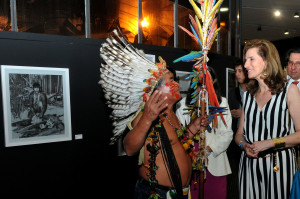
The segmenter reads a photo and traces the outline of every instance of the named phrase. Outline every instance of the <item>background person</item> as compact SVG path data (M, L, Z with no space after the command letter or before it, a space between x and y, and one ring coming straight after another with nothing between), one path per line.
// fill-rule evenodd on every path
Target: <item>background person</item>
M288 79L289 83L293 83L297 85L300 90L300 83L299 85L300 79L300 48L292 48L294 49L290 49L287 53L287 67Z
M218 125L215 129L210 132L206 131L206 145L207 152L208 164L206 172L206 177L204 185L204 199L216 198L221 199L226 199L227 191L227 175L231 173L231 170L227 156L226 151L233 137L233 133L231 127L232 120L228 104L226 98L221 96L220 88L218 80L214 71L210 66L208 70L210 73L212 78L213 84L220 106L221 107L227 107L227 111L222 112L227 126L223 122L219 114L218 117ZM194 90L190 89L186 97L179 101L176 113L182 124L190 124L190 118L189 111L184 109L190 105L190 94L194 92ZM195 181L194 178L191 184L191 189L192 199L199 199L199 180ZM212 127L212 124L209 125ZM197 143L194 144L197 146Z
M246 92L246 88L248 80L247 72L243 65L243 61L239 58L235 63L235 77L238 83L238 86L231 90L228 97L228 101L231 112L232 118L232 128L234 133L235 133L238 127L239 118L240 118L242 110L242 104L244 93Z
M235 136L236 131L237 131L240 118L242 112L243 102L243 97L246 90L247 82L249 81L246 69L243 65L242 59L237 59L234 65L235 75L236 81L238 82L238 86L229 91L228 101L231 112L232 118L232 129ZM230 164L232 171L232 173L227 177L228 181L227 188L227 194L228 192L227 198L235 198L238 194L238 170L239 160L241 155L241 151L233 139L228 148L227 153Z
M45 93L41 92L40 84L36 82L33 85L33 91L29 94L30 110L28 114L29 118L31 118L31 123L35 124L41 122L47 109L47 97Z

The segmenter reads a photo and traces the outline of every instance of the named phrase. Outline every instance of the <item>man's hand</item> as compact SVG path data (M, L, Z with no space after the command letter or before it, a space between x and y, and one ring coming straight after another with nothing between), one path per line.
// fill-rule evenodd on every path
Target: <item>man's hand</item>
M143 117L146 118L147 118L148 121L152 123L159 115L163 110L167 108L168 104L166 101L168 97L164 97L161 101L160 99L162 92L157 90L149 97L150 96L146 95L146 103L144 107Z
M209 123L207 115L203 115L203 116L198 117L191 121L191 122L188 126L188 128L191 132L192 134L196 134L201 128L202 127L206 128L207 127Z

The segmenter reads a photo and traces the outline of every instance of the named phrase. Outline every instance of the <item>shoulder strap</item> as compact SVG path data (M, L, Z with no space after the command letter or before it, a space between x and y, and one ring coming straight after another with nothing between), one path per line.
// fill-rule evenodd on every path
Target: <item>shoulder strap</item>
M176 190L176 198L181 199L183 199L182 183L181 176L178 164L175 157L169 138L165 129L163 125L159 129L160 132L159 133L161 140L161 150L164 161L165 159L165 164L167 167L168 172L171 182Z

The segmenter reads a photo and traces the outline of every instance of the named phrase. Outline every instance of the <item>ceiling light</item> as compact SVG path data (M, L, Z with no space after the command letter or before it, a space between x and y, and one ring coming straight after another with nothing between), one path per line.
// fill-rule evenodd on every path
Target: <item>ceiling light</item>
M289 31L287 29L284 33L285 35L289 35Z
M299 18L299 13L296 11L294 15L294 18Z
M222 7L221 9L220 7L220 12L228 12L229 8L227 7Z
M278 10L274 12L275 17L276 16L280 16L281 12L280 14L280 10L279 12Z

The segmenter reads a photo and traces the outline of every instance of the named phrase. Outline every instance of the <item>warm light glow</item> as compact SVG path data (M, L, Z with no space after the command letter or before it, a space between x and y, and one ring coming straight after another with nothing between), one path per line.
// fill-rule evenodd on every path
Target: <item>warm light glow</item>
M281 15L280 10L279 12L278 10L274 12L275 17L276 16L280 16Z
M285 35L289 35L289 31L285 31L284 33Z
M149 25L149 23L146 19L145 17L141 23L143 28L144 27L148 27Z
M223 20L221 23L220 21L220 26L225 27L226 25L226 24Z

